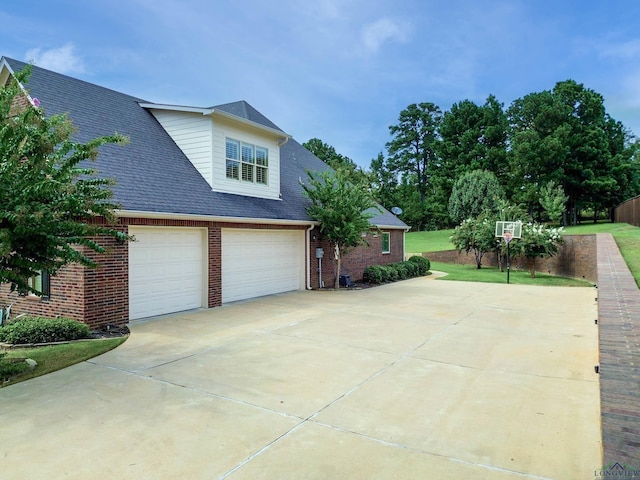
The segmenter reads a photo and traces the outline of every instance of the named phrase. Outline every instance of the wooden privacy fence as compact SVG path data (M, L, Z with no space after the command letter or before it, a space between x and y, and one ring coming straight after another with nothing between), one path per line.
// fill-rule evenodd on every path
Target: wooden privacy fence
M640 226L640 196L636 196L618 205L614 210L614 222L627 223L636 226Z

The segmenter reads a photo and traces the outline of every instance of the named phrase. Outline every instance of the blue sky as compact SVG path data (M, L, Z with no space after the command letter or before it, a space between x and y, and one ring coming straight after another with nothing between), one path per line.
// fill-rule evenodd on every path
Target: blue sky
M28 62L152 101L205 107L245 99L301 143L316 136L365 167L390 141L388 127L396 122L400 111L411 103L433 102L444 110L465 98L480 104L492 93L505 105L529 93L550 89L559 81L572 79L604 95L607 112L640 136L640 2L629 0L525 0L495 1L453 0L125 0L4 0L0 6L0 54Z

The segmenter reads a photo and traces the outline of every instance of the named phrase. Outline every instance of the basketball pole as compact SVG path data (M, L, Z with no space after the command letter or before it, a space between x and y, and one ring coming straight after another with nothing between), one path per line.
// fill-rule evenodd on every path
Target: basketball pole
M507 284L511 283L510 282L510 245L509 247L510 242L508 240L507 242Z

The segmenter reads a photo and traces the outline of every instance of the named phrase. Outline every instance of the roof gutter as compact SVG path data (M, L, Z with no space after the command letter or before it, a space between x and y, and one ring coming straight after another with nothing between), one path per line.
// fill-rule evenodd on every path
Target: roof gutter
M122 218L142 218L149 219L172 220L204 221L209 222L237 223L256 224L302 226L317 225L320 223L307 220L299 220L260 218L236 217L208 215L184 214L176 213L156 212L132 210L121 210L119 209L114 212L117 217Z

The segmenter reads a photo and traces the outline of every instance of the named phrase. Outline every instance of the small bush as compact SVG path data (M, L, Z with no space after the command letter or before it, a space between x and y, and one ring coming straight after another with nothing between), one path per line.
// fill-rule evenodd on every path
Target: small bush
M384 283L385 274L383 266L377 265L372 265L367 267L366 266L363 276L363 280L368 283L375 284L380 284Z
M392 264L392 269L393 267L396 271L398 275L398 279L400 280L404 280L410 277L408 269L404 263L405 262L402 262L398 263Z
M418 266L414 262L405 261L403 264L407 270L410 279L411 278L419 276L420 276L420 272Z
M8 343L18 344L44 343L74 340L88 337L90 333L88 325L78 321L66 318L49 319L38 317L25 317L17 321L6 326L0 327L0 341Z
M430 269L430 263L429 259L421 256L411 256L408 261L418 266L419 271L418 275L423 276L427 274Z

